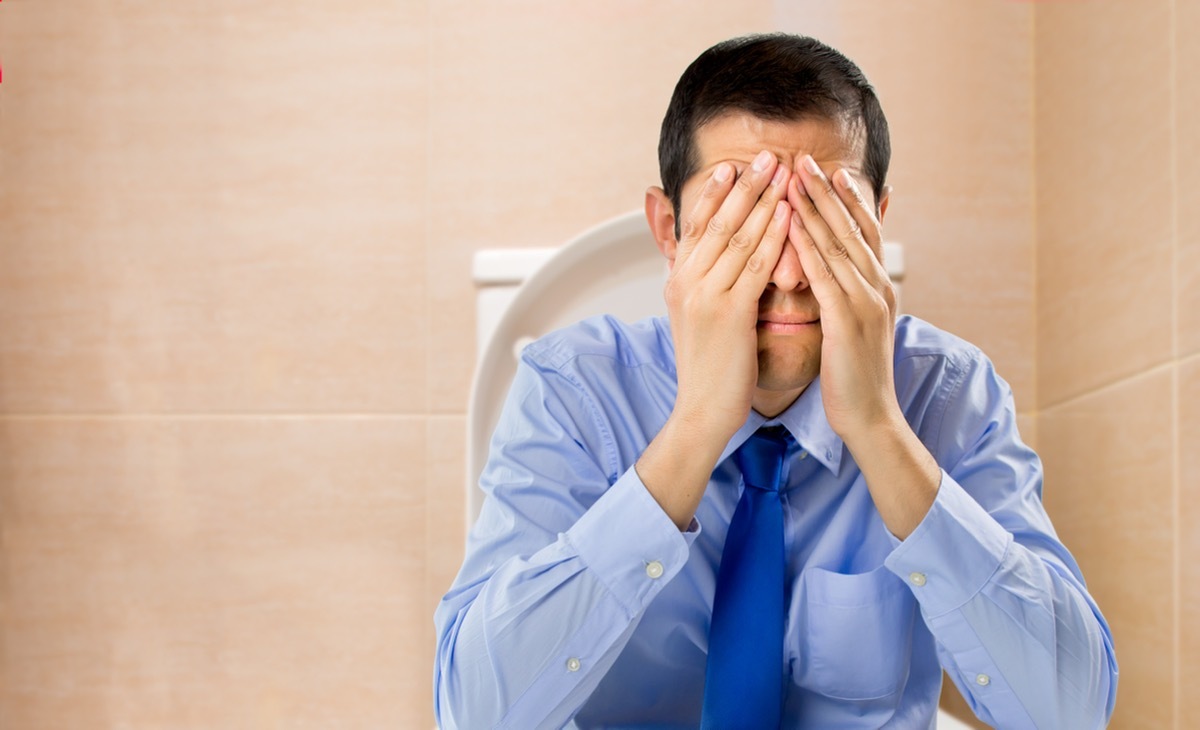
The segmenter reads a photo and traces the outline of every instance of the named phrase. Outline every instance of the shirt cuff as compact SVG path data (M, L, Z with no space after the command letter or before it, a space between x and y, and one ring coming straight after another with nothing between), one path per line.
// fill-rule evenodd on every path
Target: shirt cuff
M1000 565L1013 539L1012 535L1007 531L951 477L943 469L941 483L933 505L916 529L902 542L892 538L897 545L885 561L885 566L909 585L927 618L934 618L960 607L976 595L989 581Z
M687 532L681 532L648 491L633 467L630 467L565 534L567 541L574 546L583 562L624 606L631 616L639 614L668 582L681 570L688 558L690 547L700 532L699 523L694 518Z

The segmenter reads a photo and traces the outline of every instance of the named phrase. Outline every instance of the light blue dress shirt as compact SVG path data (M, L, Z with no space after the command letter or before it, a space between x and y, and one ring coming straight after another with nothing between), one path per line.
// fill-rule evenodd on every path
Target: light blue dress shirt
M645 488L632 466L669 416L678 390L668 320L657 317L632 324L600 316L551 334L525 348L480 481L487 498L468 541L464 566L436 611L437 653L434 680L436 714L441 728L694 727L699 723L712 603L726 531L743 487L730 454L761 426L781 424L794 436L783 484L787 610L782 662L788 676L783 722L786 728L932 728L945 667L979 718L995 727L1057 730L1104 727L1113 709L1118 675L1110 630L1043 509L1041 461L1018 437L1012 392L979 349L918 319L901 316L896 325L895 376L899 403L910 425L944 470L935 503L919 526L902 542L885 529L857 463L825 419L819 379L783 414L769 421L754 412L725 448L689 530L681 533Z

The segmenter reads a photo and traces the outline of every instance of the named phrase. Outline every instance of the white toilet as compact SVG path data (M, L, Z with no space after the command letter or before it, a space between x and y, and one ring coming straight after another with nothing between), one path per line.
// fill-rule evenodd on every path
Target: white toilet
M557 249L516 249L484 250L475 255L473 273L477 288L478 358L471 389L467 418L467 507L465 518L469 527L477 517L484 497L476 484L488 454L489 443L515 372L519 350L538 336L590 316L608 313L629 321L665 313L662 291L668 269L654 242L641 211L633 211L597 225ZM884 243L884 256L887 269L899 292L904 273L903 249L899 243ZM966 730L969 726L940 710L937 716L938 730Z

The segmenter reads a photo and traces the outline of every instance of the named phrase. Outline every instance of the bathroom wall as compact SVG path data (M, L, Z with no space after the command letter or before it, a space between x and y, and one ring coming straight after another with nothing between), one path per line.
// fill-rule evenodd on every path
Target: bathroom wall
M1200 671L1200 572L1194 559L1200 546L1200 291L1200 229L1194 217L1200 202L1200 9L1195 2L1155 0L1134 5L1120 2L1050 3L1036 7L1034 42L1036 64L1037 348L1038 430L1047 476L1046 503L1065 542L1072 548L1112 628L1122 671L1114 728L1200 727L1200 698L1186 680Z
M470 254L483 247L554 246L591 223L639 206L644 186L655 183L657 127L676 76L703 47L736 33L776 28L818 35L858 60L879 91L893 129L893 199L884 230L907 248L906 309L981 344L1014 387L1024 436L1041 447L1047 468L1046 503L1112 622L1123 667L1117 727L1191 727L1200 710L1178 687L1200 664L1197 572L1180 558L1200 550L1200 407L1200 227L1180 214L1200 205L1200 93L1195 77L1200 12L1186 3L1011 3L686 2L577 4L357 0L179 3L9 0L0 5L0 658L0 727L431 727L432 609L461 561L464 414L474 353Z
M277 0L193 3L10 0L0 5L0 593L0 726L7 728L431 727L432 610L461 560L464 416L474 337L470 252L488 246L552 246L597 220L640 206L644 187L655 182L657 128L674 80L696 53L723 37L770 26L768 3L505 3Z

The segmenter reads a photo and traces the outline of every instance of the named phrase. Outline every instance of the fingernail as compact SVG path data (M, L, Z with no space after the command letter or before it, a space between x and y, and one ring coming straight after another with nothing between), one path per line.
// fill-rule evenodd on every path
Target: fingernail
M783 218L786 212L788 205L782 201L779 201L777 204L776 209L774 213L774 218L778 220Z
M821 175L821 169L810 155L806 155L804 159L804 165L807 170L814 175Z
M852 177L848 171L844 169L839 169L837 175L840 179L841 184L848 190L855 190L855 183Z
M752 168L759 173L766 169L770 162L770 161L774 159L774 155L768 151L764 150L759 153L752 163Z
M787 171L783 165L779 165L776 170L772 180L772 186L777 187L783 183L786 177Z
M725 182L731 178L731 168L728 164L722 163L715 168L714 177L718 182Z

